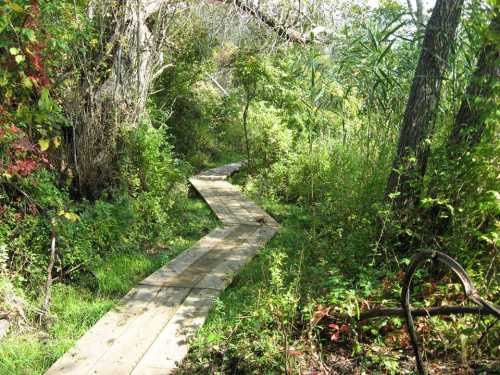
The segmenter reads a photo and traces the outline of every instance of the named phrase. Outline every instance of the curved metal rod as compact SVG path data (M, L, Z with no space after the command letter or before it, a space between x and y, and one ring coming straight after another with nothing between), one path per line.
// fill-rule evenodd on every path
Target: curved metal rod
M500 319L500 308L481 298L468 275L461 265L455 260L444 253L437 251L427 251L420 252L413 257L406 273L402 290L402 306L405 314L405 318L408 330L415 356L418 372L422 375L426 375L426 371L418 346L418 342L410 307L410 288L412 279L415 272L418 267L430 259L439 261L449 267L459 278L464 290L466 297L478 305L482 307L489 313Z

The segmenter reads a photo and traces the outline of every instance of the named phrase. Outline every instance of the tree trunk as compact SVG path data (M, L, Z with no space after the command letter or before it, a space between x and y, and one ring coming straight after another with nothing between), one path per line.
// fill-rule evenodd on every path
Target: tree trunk
M393 163L393 169L389 177L386 192L386 199L391 197L392 193L397 193L394 199L396 207L409 207L418 203L419 197L422 187L422 180L426 169L430 139L432 135L436 112L440 96L441 86L446 67L451 45L453 44L463 5L463 0L437 0L426 30L421 53L414 77L400 133L396 156Z
M416 0L416 11L414 11L412 0L407 0L408 11L414 20L416 24L419 29L423 26L424 19L423 18L423 5L422 0Z
M100 49L89 57L84 55L80 57L78 69L83 73L74 97L67 104L67 110L73 122L73 163L77 176L80 193L90 198L96 198L104 188L108 187L117 173L116 163L117 157L116 144L120 129L136 126L143 114L151 83L161 63L160 48L165 38L166 14L173 9L167 7L165 0L128 0L119 2L107 1L92 1L89 7L89 15L100 33Z
M243 114L243 120L244 132L246 149L247 157L247 169L250 174L252 171L252 166L253 168L250 151L250 147L248 133L248 128L247 124L248 120L248 113L251 100L252 97L250 93L247 92L246 102Z
M485 129L486 124L485 121L491 112L497 110L498 96L498 87L495 91L495 84L498 85L500 74L500 45L497 38L500 34L500 10L496 8L481 50L479 56L476 69L472 76L459 110L455 118L455 122L448 139L448 155L451 160L460 160L464 154L478 144Z
M423 9L423 4L422 0L416 0L416 18L418 23L420 27L422 27L424 22Z
M476 68L469 82L459 110L456 115L455 120L447 141L445 153L446 178L450 181L461 181L460 187L450 190L449 186L440 183L440 173L434 173L430 181L428 195L434 199L442 193L448 199L448 203L456 207L461 198L470 188L477 190L476 184L465 177L469 172L469 165L466 160L475 147L479 143L486 128L487 120L492 118L497 110L499 99L498 83L500 78L500 46L496 40L500 34L500 11L496 7L493 12L493 16L483 42L477 62ZM432 237L441 236L449 227L449 220L441 218L441 212L448 212L448 208L436 203L427 210L428 221L433 229ZM475 186L470 186L471 182Z

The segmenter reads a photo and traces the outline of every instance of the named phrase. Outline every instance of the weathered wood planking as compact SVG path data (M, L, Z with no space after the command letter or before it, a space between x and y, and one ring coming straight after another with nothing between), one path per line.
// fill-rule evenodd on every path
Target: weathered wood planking
M176 368L178 364L186 355L188 351L188 341L195 333L198 328L203 324L214 301L221 291L212 289L194 289L178 311L158 337L141 361L131 374L136 375L168 375Z
M189 180L225 226L213 230L189 249L146 278L127 294L118 305L103 317L62 357L47 371L46 375L94 375L98 374L109 375L131 374L136 375L166 375L171 373L187 353L189 340L204 322L213 303L218 296L229 284L240 269L272 238L279 228L279 224L267 213L245 197L238 189L225 180L242 166L240 162L205 171Z

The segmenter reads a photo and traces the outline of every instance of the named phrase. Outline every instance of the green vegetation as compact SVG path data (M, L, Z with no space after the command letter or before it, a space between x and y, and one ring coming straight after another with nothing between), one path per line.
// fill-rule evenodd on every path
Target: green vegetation
M99 1L5 0L0 6L0 318L11 321L10 333L0 341L0 374L41 374L137 282L187 248L218 223L205 205L189 192L187 178L198 170L248 158L248 168L231 179L278 220L283 228L223 294L195 339L181 374L313 374L412 373L415 363L403 317L382 317L358 321L361 312L380 307L398 307L405 268L416 251L428 248L448 253L465 267L484 299L499 304L498 253L500 201L498 172L499 74L499 9L495 1L438 0L432 9L408 9L408 2L387 0L372 8L355 1L286 1L261 1L258 10L251 1L175 2L165 7L130 7L131 2ZM417 318L416 324L432 373L493 373L500 371L498 323L493 316L454 315ZM411 305L424 307L467 303L455 278L445 269L433 266L417 271ZM136 41L138 26L149 37Z
M86 272L81 272L66 284L58 283L53 286L50 314L50 322L45 330L30 327L37 319L36 311L30 309L37 307L41 299L35 296L26 299L27 306L20 306L26 309L26 320L19 321L18 334L6 338L0 345L0 374L41 374L58 358L68 350L101 316L112 308L122 296L146 276L165 264L182 251L186 249L216 224L215 219L201 200L195 199L183 202L185 212L180 222L189 223L178 228L165 249L148 248L144 250L139 248L115 252L88 266ZM7 297L11 284L0 284L0 296Z

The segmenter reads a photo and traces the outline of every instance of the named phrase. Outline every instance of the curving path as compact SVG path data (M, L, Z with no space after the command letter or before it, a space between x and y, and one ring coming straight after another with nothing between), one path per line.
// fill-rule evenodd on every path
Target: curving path
M119 305L105 315L62 357L47 371L45 375L88 375L92 374L121 375L166 375L171 373L187 353L189 339L203 323L215 299L232 280L235 274L272 238L279 228L278 223L264 211L249 200L234 186L225 180L242 167L240 162L206 171L191 178L190 183L197 190L221 221L223 225L213 230L189 249L142 281L123 298Z

